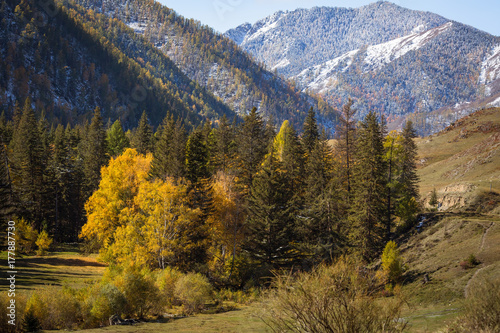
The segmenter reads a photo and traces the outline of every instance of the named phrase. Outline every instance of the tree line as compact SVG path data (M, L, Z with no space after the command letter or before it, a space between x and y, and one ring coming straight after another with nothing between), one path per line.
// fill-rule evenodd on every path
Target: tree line
M217 282L238 284L258 278L272 270L287 267L309 268L322 261L331 261L342 253L353 252L368 262L377 257L394 234L411 226L419 209L418 183L415 161L416 156L415 133L411 122L407 122L402 132L387 133L384 119L371 112L357 124L351 100L341 110L335 140L328 140L326 133L319 130L314 109L310 109L299 134L287 120L277 130L271 121L265 121L255 108L239 122L222 117L217 123L206 122L188 133L180 120L169 113L155 132L144 111L137 128L125 132L119 120L105 124L97 107L90 122L77 126L49 126L43 116L36 117L29 97L23 108L17 107L13 119L0 118L0 182L2 219L23 218L37 231L45 230L58 242L72 242L83 240L88 251L98 251L103 260L113 263L130 260L159 268L174 266L185 271L194 270L209 274Z

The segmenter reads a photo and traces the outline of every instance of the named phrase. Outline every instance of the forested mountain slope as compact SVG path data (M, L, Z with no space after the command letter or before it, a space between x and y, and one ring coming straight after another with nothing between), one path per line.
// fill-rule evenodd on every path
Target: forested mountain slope
M3 1L0 8L0 55L0 103L8 118L14 116L16 104L23 105L26 98L31 97L38 113L45 113L49 120L64 123L76 123L86 119L96 106L100 107L105 118L121 119L125 126L131 127L136 125L142 111L146 110L153 125L159 124L168 111L189 123L196 124L203 118L210 118L233 114L231 110L210 93L183 74L167 57L119 21L88 11L69 2L61 3L46 2L43 6L33 1L24 0L20 2Z
M410 10L387 2L378 2L358 9L326 8L301 9L291 12L279 12L251 26L243 25L226 33L259 60L296 82L303 90L319 93L337 109L352 97L360 118L370 110L387 113L390 123L401 123L408 114L416 113L422 115L414 119L420 134L428 134L440 130L472 110L448 110L458 104L493 97L500 93L499 85L500 73L500 39L472 27L448 20L435 14ZM443 118L438 115L427 121L426 114L439 109L448 115Z
M268 71L228 38L214 32L214 30L195 21L183 18L170 9L152 0L141 1L137 0L126 1L120 0L76 0L79 4L95 12L102 13L122 21L148 40L172 60L190 78L205 87L237 113L245 114L254 106L266 117L273 117L278 124L287 119L297 126L301 125L307 111L312 105L318 112L320 122L328 126L332 126L332 109L321 99L313 98L302 92L293 85Z

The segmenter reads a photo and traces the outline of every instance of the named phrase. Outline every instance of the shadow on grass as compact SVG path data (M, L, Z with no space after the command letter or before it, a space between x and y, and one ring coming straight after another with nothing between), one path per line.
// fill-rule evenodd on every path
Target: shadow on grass
M53 257L27 257L29 258L17 259L18 266L23 267L34 267L42 265L62 266L79 267L106 267L107 265L98 262L82 260L82 259L65 258Z

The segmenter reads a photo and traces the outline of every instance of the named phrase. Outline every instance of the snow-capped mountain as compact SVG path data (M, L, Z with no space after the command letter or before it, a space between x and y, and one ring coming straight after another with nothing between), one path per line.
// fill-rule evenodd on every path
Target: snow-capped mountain
M257 22L250 28L245 24L229 31L225 35L233 40L245 50L253 54L259 61L263 61L271 69L277 69L281 73L287 76L297 75L304 69L320 64L367 45L374 45L386 42L402 36L431 29L445 24L449 20L434 14L408 10L388 2L378 2L367 6L355 9L342 8L317 7L310 9L298 9L294 11L278 12ZM245 32L243 39L240 35Z
M354 50L334 59L319 65L314 66L303 71L293 78L305 89L325 93L335 87L331 84L332 80L337 80L337 73L345 72L354 66L358 66L365 73L379 70L386 65L400 58L410 51L418 50L432 40L451 27L453 23L449 22L442 26L419 33L415 33L380 44L367 47L368 48Z
M379 2L356 9L317 7L309 10L301 9L289 12L279 12L258 22L251 27L239 28L240 36L235 41L257 59L296 83L301 90L318 93L337 109L349 99L353 97L360 118L370 110L387 113L390 122L399 123L410 115L419 115L421 134L436 131L478 107L497 103L497 98L500 94L500 38L463 24L451 21L436 14L405 9L389 2ZM438 114L434 114L430 125L425 118L427 114L439 110ZM225 34L229 37L234 36L236 30L230 30ZM240 35L246 31L243 40Z

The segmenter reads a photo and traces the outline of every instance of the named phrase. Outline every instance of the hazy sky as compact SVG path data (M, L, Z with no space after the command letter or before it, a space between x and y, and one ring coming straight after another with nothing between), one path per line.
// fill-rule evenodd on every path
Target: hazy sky
M366 5L376 1L362 0L158 0L163 4L173 9L178 13L188 18L196 19L220 32L224 32L245 22L253 23L279 10L293 10L299 8L310 8L315 6L348 7L354 8ZM449 19L468 24L500 37L500 0L393 0L392 2L403 7L413 9L433 12Z

